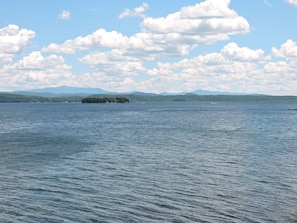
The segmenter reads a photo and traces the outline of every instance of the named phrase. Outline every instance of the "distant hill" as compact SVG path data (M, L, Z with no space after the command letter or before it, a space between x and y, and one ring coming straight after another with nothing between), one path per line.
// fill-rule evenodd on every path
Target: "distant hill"
M244 95L246 94L240 93L230 92L214 91L210 91L204 90L198 89L200 90L197 90L193 92L191 92L192 94L199 95Z
M148 93L135 91L128 94L134 95L145 96L156 96L159 94L152 93Z
M111 92L106 91L99 88L83 88L64 86L59 86L61 87L44 88L40 89L36 89L24 91L17 91L13 93L15 93L27 95L34 95L45 96L49 97L54 96L52 97L59 95L83 95L81 96L96 94L111 94Z
M245 95L247 94L239 93L231 92L215 91L211 91L200 89L198 89L192 92L183 92L173 93L163 92L159 94L162 95L167 96L174 95L206 95L204 96L209 95Z

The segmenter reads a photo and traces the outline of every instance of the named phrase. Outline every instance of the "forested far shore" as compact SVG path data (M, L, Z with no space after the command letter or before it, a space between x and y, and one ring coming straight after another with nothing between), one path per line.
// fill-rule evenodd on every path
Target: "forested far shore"
M0 103L43 103L50 102L54 103L67 102L82 102L80 101L84 98L83 97L79 96L67 96L47 97L42 96L26 95L16 94L4 93L0 93Z
M49 97L41 96L27 95L7 93L0 93L0 103L16 103L20 102L25 103L35 103L50 102L54 103L71 102L81 103L88 98L95 101L98 100L103 102L92 102L95 103L121 103L120 101L127 103L128 102L134 103L141 102L288 102L297 103L297 96L278 96L256 95L197 95L193 94L179 95L142 95L132 94L114 95L98 94L100 95L80 96L74 95ZM84 103L92 103L86 101Z

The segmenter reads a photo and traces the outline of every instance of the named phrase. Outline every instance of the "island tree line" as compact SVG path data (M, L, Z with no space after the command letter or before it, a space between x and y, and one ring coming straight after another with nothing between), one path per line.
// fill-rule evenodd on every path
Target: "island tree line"
M114 97L116 98L110 97L99 97L101 98L95 97L88 97L90 98L86 98L82 99L82 103L129 103L129 99L125 97Z

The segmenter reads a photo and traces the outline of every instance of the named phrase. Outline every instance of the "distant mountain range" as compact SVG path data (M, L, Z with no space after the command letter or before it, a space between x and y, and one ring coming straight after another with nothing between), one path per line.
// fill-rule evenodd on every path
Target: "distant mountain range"
M14 93L28 95L32 95L45 96L50 97L48 96L67 95L79 95L84 96L96 94L112 94L111 92L105 91L99 88L83 88L75 87L63 86L59 86L61 87L44 88L40 89L36 89L21 91L16 91L12 93Z
M191 93L194 93L192 94L199 95L246 95L242 93L231 92L228 92L214 91L201 90L197 90Z
M96 94L126 94L141 95L145 96L170 95L184 95L188 94L201 95L244 95L239 93L225 92L213 91L201 90L197 90L193 92L189 92L171 93L164 92L159 94L151 93L140 92L136 91L127 93L128 92L119 93L106 91L102 89L98 88L84 88L65 86L61 86L59 87L53 87L49 88L35 89L23 91L16 91L11 93L13 93L27 95L34 95L52 97L50 96L65 95L77 95L84 96Z

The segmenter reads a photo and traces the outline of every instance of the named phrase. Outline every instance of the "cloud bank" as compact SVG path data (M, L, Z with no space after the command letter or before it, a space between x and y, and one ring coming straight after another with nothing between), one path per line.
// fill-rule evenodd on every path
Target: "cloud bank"
M89 35L85 36L80 36L72 40L68 40L61 44L57 44L53 43L41 50L47 52L65 54L73 54L78 51L89 50L95 48L100 48L117 49L123 52L123 55L132 54L143 57L152 58L167 56L176 56L187 55L189 51L202 44L210 44L215 42L229 39L229 36L248 33L250 29L249 24L246 20L228 7L230 2L229 0L219 1L209 0L196 5L182 8L181 11L159 18L145 17L141 24L142 32L133 35L129 37L115 31L107 31L104 29L100 29Z
M0 83L0 89L5 90L7 85L12 89L29 89L41 87L66 85L92 87L97 87L116 92L131 91L135 90L149 92L189 92L198 89L252 93L287 94L297 94L297 76L296 72L297 64L297 45L294 40L289 39L279 46L272 47L270 52L265 52L261 49L253 49L229 40L232 36L247 35L251 30L249 22L230 7L230 0L206 0L200 3L182 8L178 11L162 17L154 18L144 14L149 7L146 3L132 10L125 9L119 16L120 20L129 16L141 17L140 32L128 36L116 31L111 31L101 28L90 34L69 39L61 43L50 43L39 51L35 51L12 64L14 57L21 54L35 36L35 32L27 29L21 29L14 24L0 29L0 61L3 65L0 70ZM213 44L222 41L227 43L218 50L196 55L191 53L201 46ZM84 65L87 69L83 72L77 73L67 61L67 57L76 58L76 62Z

